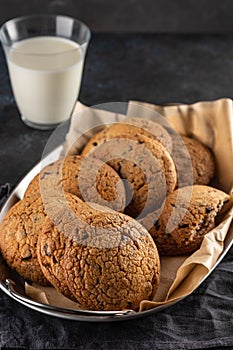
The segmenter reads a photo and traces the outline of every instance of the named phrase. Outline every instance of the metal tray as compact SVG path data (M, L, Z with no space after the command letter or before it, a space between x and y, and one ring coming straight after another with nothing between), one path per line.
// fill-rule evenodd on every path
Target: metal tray
M168 304L159 306L152 309L140 312L134 312L133 310L115 311L100 311L80 310L68 309L40 303L26 296L24 288L24 280L16 273L9 269L4 262L3 259L0 259L0 289L10 297L26 307L51 316L77 321L98 322L120 321L132 319L152 314L167 308L183 299L181 298ZM42 162L39 162L22 180L13 191L0 212L0 222L1 222L9 210L18 200L22 199L26 189L31 180L38 174L42 167ZM218 259L215 265L200 283L199 286L203 282L221 261L228 251L233 243L233 224L231 224L225 244L223 252ZM59 159L62 150L62 146L59 146L52 152L43 159L43 167L48 164Z

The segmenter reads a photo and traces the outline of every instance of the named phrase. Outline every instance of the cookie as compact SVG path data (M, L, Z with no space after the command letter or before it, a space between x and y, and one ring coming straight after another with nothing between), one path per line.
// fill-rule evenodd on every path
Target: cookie
M157 209L168 193L172 192L176 186L177 178L175 166L172 158L166 148L160 142L139 133L134 134L120 135L118 132L118 136L109 138L107 134L98 143L98 147L91 148L92 141L84 148L83 155L89 154L93 157L100 159L110 165L119 175L123 179L125 179L127 200L127 206L124 213L133 217L144 216L149 212Z
M136 118L128 118L123 122L128 124L133 125L142 129L140 132L144 135L157 140L161 142L167 150L171 153L172 151L172 138L166 128L164 127L160 124L154 121L148 119L142 118L138 118L134 117Z
M193 168L194 184L204 185L208 185L213 178L215 174L216 169L215 166L215 162L213 154L209 148L197 140L189 137L182 136L182 138L188 150L190 155Z
M158 287L160 275L160 264L157 249L150 235L141 225L131 218L123 214L111 211L110 212L100 211L88 204L71 194L67 194L66 198L67 202L62 208L54 222L48 221L38 240L38 254L43 271L50 281L60 292L64 293L64 289L69 290L82 308L94 310L114 310L131 309L138 310L140 301L144 299L152 299ZM54 280L51 276L55 276L56 282Z
M40 187L39 180L40 182L39 175L38 173L30 182L24 194L24 199L26 199L30 202L34 202L36 200L40 197Z
M27 188L24 194L24 199L29 200L27 201L32 202L37 199L41 197L42 192L46 192L45 193L49 190L50 192L53 188L55 190L53 191L58 191L58 186L60 183L60 167L61 169L63 163L63 159L60 159L46 166L32 179ZM42 181L45 177L46 179L43 183L43 191L42 188Z
M153 237L160 254L167 255L180 255L190 253L198 249L200 246L205 234L215 227L215 220L223 206L229 201L230 197L225 193L217 189L208 186L200 185L193 185L195 186L184 187L179 189L168 195L161 215L149 232Z
M65 296L73 301L77 301L67 284L65 277L64 279L65 273L64 269L61 263L64 258L65 250L68 244L71 244L70 237L66 237L63 233L58 231L55 225L60 226L60 221L64 220L63 216L66 215L67 224L74 222L75 218L73 211L66 199L68 194L66 194L59 198L53 198L51 202L45 203L47 212L50 214L47 218L43 227L43 231L39 235L37 249L37 254L40 265L43 272L46 277L57 291L61 292ZM95 206L99 208L103 208L97 204L94 204L89 206L81 201L78 197L72 196L71 198L75 201L77 210L79 210L79 215L84 221L86 216L85 209L90 217L96 213ZM51 231L51 227L53 227L55 231L55 235ZM103 207L107 212L110 208ZM48 238L51 238L50 242Z
M47 285L49 284L40 267L37 257L36 250L38 234L42 229L46 215L44 211L42 200L39 197L36 201L31 203L26 200L22 200L18 202L11 208L1 224L0 225L0 248L3 256L9 266L20 274L24 278L42 285Z
M178 187L182 187L191 185L195 184L204 185L208 185L213 178L216 170L214 157L213 154L209 148L197 140L186 136L173 135L173 147L172 156L175 163L178 175Z
M126 199L124 185L118 174L109 166L100 161L100 160L89 157L84 158L80 156L68 156L63 159L57 161L47 166L33 179L25 193L25 198L27 198L31 201L38 196L42 195L44 201L52 195L58 195L60 190L60 196L64 192L72 193L85 201L90 201L111 207L113 209L119 211L124 211Z
M117 123L106 127L98 133L95 134L89 141L84 148L82 154L86 154L98 147L101 144L107 140L114 138L122 137L137 140L137 136L144 135L152 139L160 141L164 146L166 148L171 152L172 146L172 139L168 132L160 125L152 121L139 118L132 118L130 119L126 119L124 123Z
M77 301L68 287L65 278L64 280L65 273L60 263L63 258L64 253L66 245L66 241L65 237L61 235L59 236L57 235L54 240L48 241L52 237L47 237L47 233L54 224L52 220L47 216L43 228L38 237L37 252L38 261L39 261L41 269L48 280L55 289L60 292L66 297L74 301ZM61 213L62 216L62 210Z

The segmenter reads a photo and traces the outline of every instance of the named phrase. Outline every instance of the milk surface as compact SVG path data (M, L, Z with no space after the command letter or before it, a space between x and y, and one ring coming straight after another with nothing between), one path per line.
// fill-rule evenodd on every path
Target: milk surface
M8 66L13 90L17 105L23 118L33 123L42 124L54 124L59 123L69 118L75 103L78 97L82 74L84 55L80 46L71 40L58 37L46 36L42 36L23 40L18 42L13 45L9 52Z

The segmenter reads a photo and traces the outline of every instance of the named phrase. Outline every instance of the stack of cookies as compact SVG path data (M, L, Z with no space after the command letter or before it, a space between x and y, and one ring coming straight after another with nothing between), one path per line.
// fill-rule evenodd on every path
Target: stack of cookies
M229 195L209 185L217 172L214 157L210 149L195 139L180 135L150 120L134 118L122 123L109 125L92 137L85 146L81 155L67 156L45 167L30 183L23 198L11 208L0 226L0 244L1 252L8 265L27 280L42 285L52 285L65 296L77 302L81 308L93 310L113 310L132 309L137 311L142 300L152 300L158 287L160 279L160 255L181 255L191 253L199 248L205 234L215 227L217 217L229 199Z

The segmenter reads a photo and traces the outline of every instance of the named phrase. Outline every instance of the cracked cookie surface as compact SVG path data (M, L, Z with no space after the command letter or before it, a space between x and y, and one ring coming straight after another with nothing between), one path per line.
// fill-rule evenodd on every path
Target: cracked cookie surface
M210 149L197 140L189 137L184 136L174 135L173 138L173 147L172 156L175 163L178 175L178 186L181 187L195 185L208 185L213 178L215 174L216 169L214 157Z
M136 139L138 135L143 135L161 142L166 149L171 153L172 147L172 139L167 130L161 125L153 121L145 119L139 118L128 118L122 123L118 123L107 126L102 130L94 135L88 142L85 147L85 152L87 153L97 147L101 144L103 140L113 138L124 135L125 139L127 136L131 139L134 138Z
M124 185L118 174L109 166L100 161L100 160L89 157L84 158L80 156L68 156L63 159L57 161L47 166L33 179L25 193L25 198L31 200L40 196L41 196L46 203L51 195L57 196L61 196L63 192L67 192L72 193L85 201L91 201L108 206L117 211L123 211L125 207L125 190Z
M214 176L215 172L215 162L213 154L209 148L197 140L189 137L182 136L182 138L188 150L190 155L193 168L194 182L194 184L204 185L208 185Z
M123 214L111 211L107 212L96 210L96 206L82 202L76 197L71 194L67 194L67 204L54 222L48 221L45 230L41 233L38 247L42 268L46 269L58 278L55 287L64 293L64 288L69 290L83 308L95 310L119 310L127 308L137 310L142 299L152 299L159 284L160 264L157 249L150 235L141 225L131 218Z
M192 252L199 248L205 234L215 227L215 219L224 205L231 198L227 194L217 189L203 185L195 185L181 188L168 195L161 215L154 225L149 231L153 238L160 253L164 255L179 255Z
M36 250L38 235L42 229L46 216L43 206L42 200L40 198L31 203L26 200L22 200L16 203L10 210L0 225L0 246L2 254L8 265L15 270L24 278L42 285L47 285L49 284L40 267L37 257Z
M107 134L99 140L98 147L91 148L92 142L91 140L83 150L83 155L89 154L108 163L118 173L121 178L126 180L126 185L127 205L125 213L133 217L137 217L141 214L143 216L149 212L155 210L160 206L166 195L174 190L177 182L177 176L175 166L172 158L166 148L158 141L140 134L140 128L138 133L126 134L123 132L110 137Z

